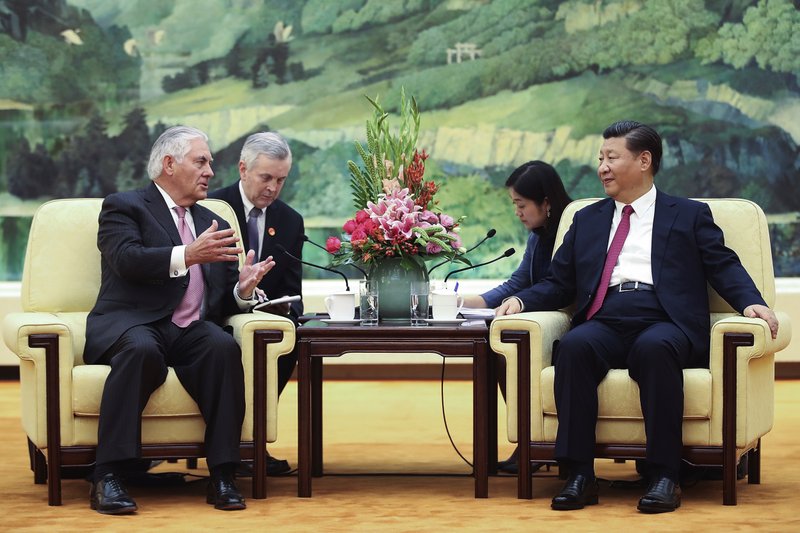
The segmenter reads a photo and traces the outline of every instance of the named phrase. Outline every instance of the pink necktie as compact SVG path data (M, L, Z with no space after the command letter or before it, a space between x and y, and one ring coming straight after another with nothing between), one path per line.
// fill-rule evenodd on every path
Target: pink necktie
M633 212L633 208L629 205L625 205L622 210L622 217L608 250L606 259L599 284L594 298L585 318L589 320L601 307L608 290L609 281L622 249L630 228L630 216Z
M188 326L192 322L200 318L200 311L203 298L203 278L201 266L198 263L189 267L189 279L188 286L182 300L176 309L171 321L181 328ZM195 240L186 222L185 217L186 209L177 205L175 209L178 215L179 222L178 227L182 242L185 245L191 244Z

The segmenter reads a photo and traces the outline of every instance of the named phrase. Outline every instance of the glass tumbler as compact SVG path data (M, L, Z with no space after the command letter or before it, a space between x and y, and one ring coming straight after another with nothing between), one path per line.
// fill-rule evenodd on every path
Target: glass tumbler
M379 321L378 306L378 297L377 284L367 280L362 280L359 282L360 308L360 314L361 324L366 326L377 325Z
M418 326L427 325L428 313L429 305L428 301L429 291L429 283L426 281L415 281L410 283L410 318L412 326Z

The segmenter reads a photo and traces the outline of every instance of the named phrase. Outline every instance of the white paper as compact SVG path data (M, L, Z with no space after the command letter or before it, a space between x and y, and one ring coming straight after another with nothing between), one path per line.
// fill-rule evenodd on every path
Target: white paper
M465 307L459 312L463 317L469 319L490 319L495 317L494 309L490 308L469 308Z

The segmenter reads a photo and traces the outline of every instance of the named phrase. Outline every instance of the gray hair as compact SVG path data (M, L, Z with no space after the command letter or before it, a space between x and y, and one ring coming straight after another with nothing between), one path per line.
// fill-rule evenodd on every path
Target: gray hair
M287 142L280 134L273 132L260 132L251 135L247 138L243 146L240 156L240 161L244 162L247 170L251 169L259 155L263 155L270 159L282 161L291 157L291 151Z
M176 126L168 129L162 133L153 145L150 154L147 167L148 174L151 180L157 179L161 174L163 167L163 159L167 156L172 156L177 162L181 162L190 149L190 144L193 139L200 138L207 142L209 137L202 131L196 128L187 126Z

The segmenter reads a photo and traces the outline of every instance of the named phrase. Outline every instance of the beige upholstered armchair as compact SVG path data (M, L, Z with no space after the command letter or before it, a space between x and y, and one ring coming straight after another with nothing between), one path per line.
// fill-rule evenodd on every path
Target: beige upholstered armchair
M65 199L47 202L37 210L32 223L23 273L21 302L24 312L7 315L3 325L3 336L8 347L19 356L23 427L27 435L35 483L48 482L49 505L61 505L61 466L90 465L94 460L100 400L110 366L83 364L86 318L95 302L100 287L100 255L96 243L101 199ZM253 498L266 498L266 443L277 439L277 359L292 350L295 340L293 322L283 317L257 312L231 316L227 322L241 347L245 378L246 410L241 437L242 458L254 460ZM151 397L144 411L142 423L142 457L169 459L202 457L205 425L198 408L170 368L167 380ZM203 200L202 204L224 218L239 233L237 219L231 207L221 200Z
M774 354L787 346L791 336L791 326L787 314L778 312L780 327L778 338L773 340L767 324L759 319L744 318L733 310L709 287L711 335L710 367L684 370L684 459L695 465L723 467L723 504L736 505L736 469L741 456L748 454L748 483L760 483L760 439L772 428L774 405ZM531 498L530 461L552 462L558 423L554 397L554 368L551 364L553 342L570 328L570 314L563 310L554 312L531 312L497 318L491 326L490 341L492 349L507 358L508 439L520 443L518 498ZM596 429L597 457L624 459L645 458L645 435L637 385L625 370L616 369L610 371L599 387L599 415ZM765 215L755 203L738 199L707 199L716 222L724 230L726 244L736 252L770 307L775 304L775 289L769 237ZM556 240L556 247L561 243L576 211L597 200L580 200L570 204L562 217Z

